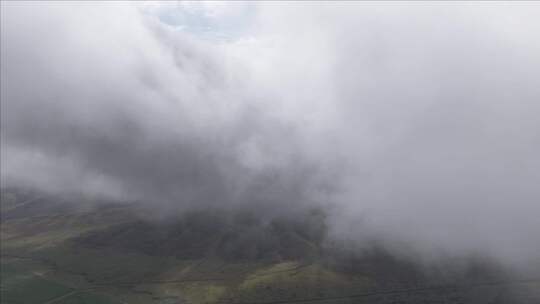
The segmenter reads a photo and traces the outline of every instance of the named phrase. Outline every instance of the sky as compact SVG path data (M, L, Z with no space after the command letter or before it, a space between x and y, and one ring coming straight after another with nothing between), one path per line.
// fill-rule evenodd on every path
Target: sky
M131 201L141 201L166 213L195 208L248 208L273 217L307 207L322 206L329 209L332 235L343 238L384 240L388 245L406 243L412 252L429 257L438 254L484 253L511 264L524 265L539 258L540 242L533 241L540 230L540 51L540 4L532 2L189 2L1 2L1 185L35 187L48 192L72 192Z

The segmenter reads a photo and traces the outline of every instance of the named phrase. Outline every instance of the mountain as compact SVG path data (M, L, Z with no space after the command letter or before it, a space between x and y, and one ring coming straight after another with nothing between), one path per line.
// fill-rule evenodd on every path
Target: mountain
M540 303L540 281L509 276L502 268L484 259L472 259L465 261L449 261L449 267L429 267L393 254L376 244L370 244L357 249L346 241L329 239L325 210L311 209L293 214L269 217L252 212L211 209L184 211L177 215L159 216L153 214L146 204L113 202L76 196L56 196L28 190L3 188L1 199L1 303L63 303L163 303L269 303L479 303Z

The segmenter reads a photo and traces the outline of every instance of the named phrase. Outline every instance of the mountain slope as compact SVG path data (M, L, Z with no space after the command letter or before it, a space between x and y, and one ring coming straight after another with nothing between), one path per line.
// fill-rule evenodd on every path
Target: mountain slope
M378 248L358 254L327 240L324 213L319 210L310 210L294 216L269 219L247 213L212 210L186 212L181 215L157 221L144 219L145 207L137 204L124 204L94 201L83 208L71 198L61 198L12 189L3 189L1 216L2 303L273 303L538 303L540 286L537 281L509 282L499 270L488 264L476 263L454 277L427 273L413 262L402 260Z

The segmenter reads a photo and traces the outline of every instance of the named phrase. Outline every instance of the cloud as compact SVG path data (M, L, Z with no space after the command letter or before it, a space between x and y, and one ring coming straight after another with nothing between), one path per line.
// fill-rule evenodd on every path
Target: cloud
M362 228L391 241L402 240L430 250L457 248L471 252L491 252L496 256L510 259L535 258L537 250L530 240L531 232L538 229L535 214L539 207L540 162L536 156L540 150L538 113L540 90L535 81L540 75L539 39L533 34L540 24L529 15L539 6L475 5L382 5L342 3L330 6L316 5L271 7L261 19L267 22L267 31L282 40L280 74L276 87L282 88L293 82L298 90L283 91L286 96L293 91L295 106L309 110L319 106L321 112L313 116L319 126L324 123L332 141L328 153L339 153L352 169L337 196L345 211L336 220L337 233L363 234ZM357 226L360 218L365 226ZM295 20L288 23L277 20Z
M533 17L540 7L534 4L406 4L340 3L281 4L259 3L245 35L230 41L201 40L196 34L175 30L136 5L84 3L55 5L43 3L2 3L2 122L2 182L29 184L53 191L81 191L127 199L141 200L162 208L196 208L212 206L252 208L271 213L287 213L291 208L329 203L335 206L331 226L335 235L352 238L373 237L389 242L406 242L427 251L488 252L509 262L537 259L538 245L530 240L540 228L535 215L540 211L540 158L540 102L540 56L539 22Z

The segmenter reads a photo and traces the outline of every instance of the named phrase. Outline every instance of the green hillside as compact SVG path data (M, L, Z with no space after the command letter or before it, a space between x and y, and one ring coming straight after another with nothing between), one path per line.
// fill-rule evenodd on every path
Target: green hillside
M500 271L490 265L472 264L467 271L453 275L435 275L426 272L413 263L399 259L378 248L357 254L342 244L326 242L325 214L319 210L310 210L287 217L268 219L253 214L212 210L185 212L181 216L158 220L144 220L145 207L135 204L93 202L92 207L81 208L69 198L59 198L5 188L2 192L1 227L1 303L201 303L467 303L540 303L539 281L506 282Z

